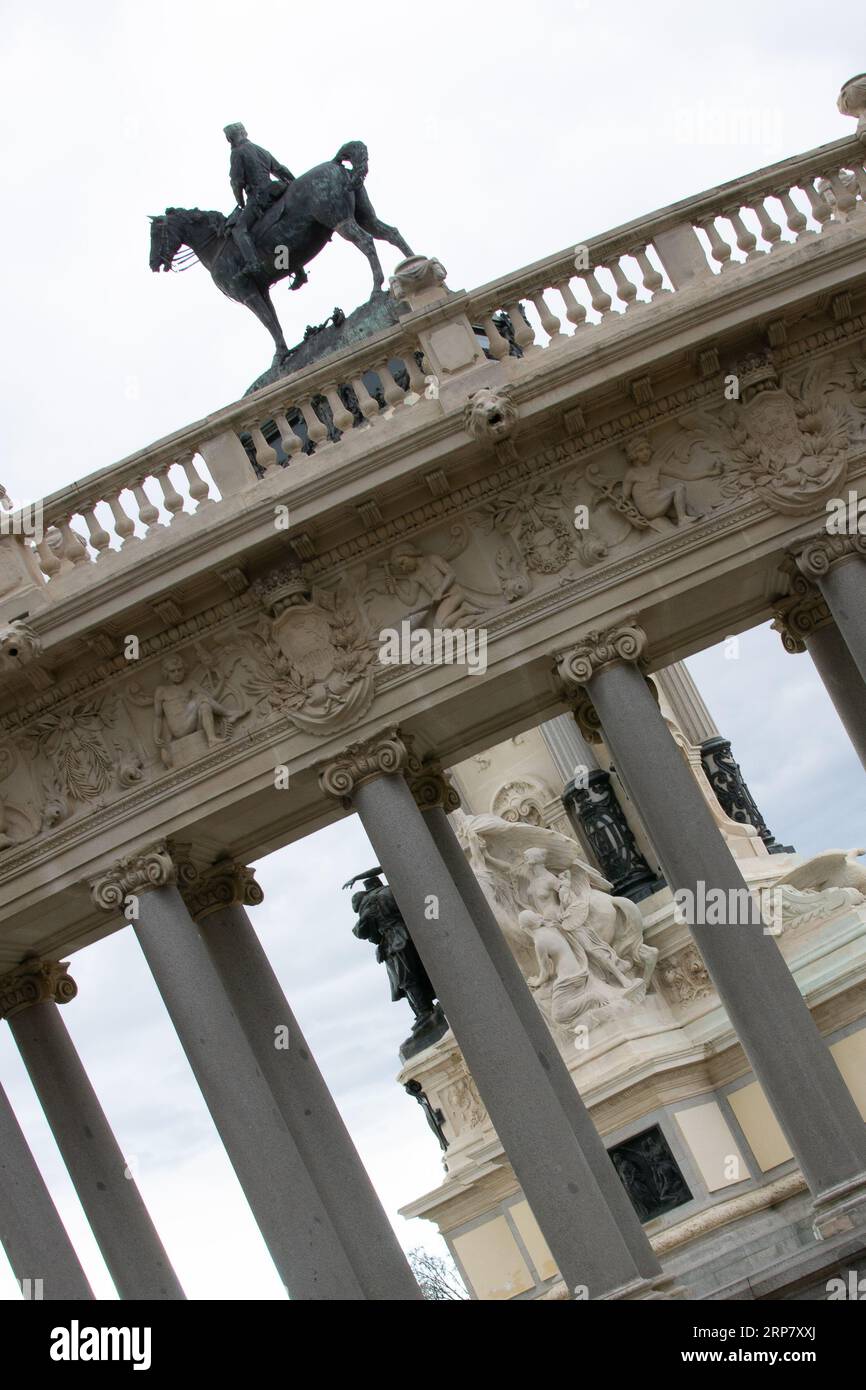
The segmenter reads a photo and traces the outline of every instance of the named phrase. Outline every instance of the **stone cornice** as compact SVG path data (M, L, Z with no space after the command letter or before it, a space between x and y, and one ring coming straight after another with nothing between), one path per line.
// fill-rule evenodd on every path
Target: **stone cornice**
M192 880L179 885L182 896L190 914L197 922L214 913L232 906L256 906L264 900L263 888L256 882L253 869L226 859L217 863Z
M29 958L0 978L0 1019L9 1018L35 1004L44 1002L67 1003L77 995L77 986L68 973L68 963Z
M422 811L439 808L449 813L460 808L461 803L459 794L447 776L438 760L431 758L419 762L415 759L411 759L406 771L406 779L417 804Z
M818 582L825 577L835 564L855 558L866 558L866 536L856 533L847 535L822 533L809 539L797 551L794 556L797 567L802 575L809 581Z
M619 662L640 664L646 652L647 644L646 632L637 624L637 616L632 614L605 630L591 629L580 642L555 657L557 674L567 689L585 685L605 666Z
M362 783L373 778L399 773L409 767L412 757L408 741L404 741L397 726L391 726L365 740L352 743L342 752L319 766L319 783L323 792L342 801L344 805L350 805L352 795Z
M160 841L118 860L106 871L90 880L89 885L93 902L100 909L115 912L123 908L126 898L153 889L179 883L186 887L196 879L197 871L184 855L169 847L168 842Z

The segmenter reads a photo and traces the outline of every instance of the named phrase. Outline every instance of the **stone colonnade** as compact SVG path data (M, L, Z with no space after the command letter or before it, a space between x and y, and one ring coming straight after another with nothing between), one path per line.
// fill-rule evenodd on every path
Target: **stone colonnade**
M120 861L90 884L95 903L116 914L135 895L134 931L272 1257L293 1299L409 1300L421 1294L245 911L262 897L249 868L222 860L200 875L179 847L161 842ZM434 757L416 758L410 740L393 727L350 747L320 768L322 790L359 813L504 1149L568 1286L593 1299L659 1299L680 1295L663 1273L565 1065L447 820L457 798ZM813 1195L816 1235L827 1235L866 1223L866 1129L773 938L758 923L730 920L722 927L694 924L693 935L753 1068L788 1138ZM125 1298L179 1299L184 1296L57 1009L76 992L63 964L28 959L0 981L0 1010L12 1030L118 1292ZM637 621L594 632L555 659L562 687L585 736L601 731L673 889L722 889L739 901L746 886L640 670L648 644ZM91 1291L11 1109L0 1092L0 1236L19 1281L42 1279L46 1299L88 1299ZM822 537L798 553L799 572L818 585L796 601L825 602L833 639L831 696L851 729L861 729L866 661L866 568L856 541L819 558ZM275 1044L284 1029L289 1046Z

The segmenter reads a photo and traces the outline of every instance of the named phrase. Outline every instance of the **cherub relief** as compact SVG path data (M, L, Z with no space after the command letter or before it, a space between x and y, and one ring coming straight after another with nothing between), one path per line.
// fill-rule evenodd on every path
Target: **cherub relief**
M654 450L645 436L637 436L626 443L625 450L629 465L622 481L622 497L627 502L631 501L643 517L651 523L667 517L677 525L687 524L696 520L702 513L688 502L686 482L719 475L723 470L722 462L714 460L702 468L689 461L678 457L669 450L664 458ZM669 479L683 479L677 483Z
M154 723L153 728L154 740L166 767L174 766L173 743L196 733L203 734L209 749L229 737L234 724L248 715L248 709L232 709L199 682L188 675L183 657L173 652L161 664L166 683L158 685L153 696Z

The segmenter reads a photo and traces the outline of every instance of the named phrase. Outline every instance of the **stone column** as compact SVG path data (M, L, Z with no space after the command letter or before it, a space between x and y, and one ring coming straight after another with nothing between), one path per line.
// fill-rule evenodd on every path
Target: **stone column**
M264 896L250 869L223 860L182 893L190 913L199 924L210 957L270 1090L349 1258L365 1297L377 1301L421 1300L422 1295L326 1083L319 1070L243 904L259 904Z
M738 1037L799 1162L814 1197L816 1232L825 1235L851 1228L866 1218L866 1127L832 1057L823 1042L777 944L743 907L748 889L659 710L650 687L637 665L646 648L646 634L628 619L607 632L589 632L583 642L558 657L558 671L567 687L584 687L628 791L651 832L672 891L698 905L720 889L729 907L720 926L694 921L693 935Z
M78 993L64 963L28 960L2 980L2 1011L7 1020L120 1299L149 1300L182 1300L185 1296L59 1012L58 1003L66 1003Z
M804 544L795 557L797 566L803 576L819 589L840 632L863 681L866 681L866 562L866 535L830 535L822 533Z
M781 607L772 625L780 634L784 649L792 654L808 651L840 719L862 763L866 768L866 686L821 593L808 582L804 575L797 573L793 582L794 599Z
M5 1093L0 1086L0 1239L14 1274L26 1297L40 1297L45 1301L84 1301L93 1299L93 1294L70 1240Z
M571 822L582 841L586 842L602 873L611 883L614 894L639 902L662 888L665 882L653 872L639 847L612 785L610 773L600 767L589 743L583 738L572 716L559 716L540 725L541 735L565 784L562 801Z
M228 1155L264 1239L291 1297L298 1300L360 1300L364 1297L352 1267L258 1065L196 924L191 918L176 885L179 870L168 847L161 842L122 860L90 884L95 903L104 909L118 911L133 898L137 901L136 935ZM181 865L187 885L195 878L194 868Z
M591 1299L660 1297L660 1267L642 1231L634 1232L635 1213L626 1213L622 1189L615 1198L606 1178L604 1192L576 1134L579 1101L574 1084L497 927L495 945L485 914L485 936L468 905L472 890L465 878L459 887L401 772L410 766L410 753L395 728L352 747L322 768L322 788L357 811L382 866L416 948L429 975L503 1147L569 1288L585 1285ZM617 1180L596 1134L592 1158L600 1163L599 1149Z
M738 823L754 826L769 853L793 852L793 847L777 843L750 792L740 768L733 755L730 742L722 736L685 664L677 662L654 673L653 680L666 701L677 725L691 744L700 747L702 765L716 798L727 816Z

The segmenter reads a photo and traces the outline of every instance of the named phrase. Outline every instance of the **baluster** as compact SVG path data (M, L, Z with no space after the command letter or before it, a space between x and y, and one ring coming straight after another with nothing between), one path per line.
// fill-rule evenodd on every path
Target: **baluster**
M406 350L402 360L410 382L410 390L404 399L404 405L414 405L418 399L423 398L426 384L425 376L417 362L414 353L411 348Z
M569 322L573 324L575 333L582 327L586 326L587 317L585 308L575 296L568 281L556 283L554 287L561 297L565 306L566 316Z
M711 256L719 265L722 272L730 268L731 248L720 233L716 224L715 218L712 217L698 225L706 234L710 242Z
M381 366L375 366L375 371L380 380L387 408L394 409L403 402L405 393L393 376L387 363Z
M501 361L509 355L510 346L508 340L495 323L493 317L493 310L480 313L481 323L487 336L490 355L495 361Z
M809 201L812 215L819 224L821 232L832 217L832 210L820 191L814 187L812 182L806 180L799 186L806 195Z
M145 535L149 536L163 528L159 520L159 512L144 490L143 479L129 484L138 507L139 519L147 529Z
M793 232L797 241L816 235L808 226L806 217L793 200L789 191L780 189L774 193L781 205L785 214L788 228Z
M543 329L548 335L550 340L548 346L566 341L566 335L561 333L561 320L554 314L544 298L543 289L529 293L529 297L537 310Z
M727 210L723 210L722 214L731 224L735 233L737 246L745 255L747 261L755 260L764 253L756 250L757 244L757 239L744 222L741 215L739 208Z
M208 504L212 504L213 500L209 494L209 484L198 472L195 463L195 455L191 453L181 457L177 461L183 469L187 477L189 494L196 503L196 511Z
M763 239L769 243L771 253L781 242L782 228L771 216L762 198L757 200L750 206L758 218Z
M856 199L848 183L838 173L827 175L827 180L834 194L838 210L843 216L850 217L856 212L858 207Z
M612 308L612 297L602 288L594 271L581 271L578 276L585 282L590 293L593 308L603 317Z
M306 423L309 437L316 450L322 448L329 442L327 429L314 410L309 398L298 405Z
M95 512L95 504L81 506L80 513L88 529L90 543L96 552L96 558L98 562L110 548L110 534L101 524Z
M154 476L160 485L163 495L165 508L170 514L169 526L177 514L183 510L183 498L177 491L169 475L169 463L156 470Z
M653 299L660 294L666 294L670 292L664 287L662 274L655 268L647 253L647 248L634 248L630 253L636 261L642 274L642 283Z
M346 406L339 394L336 383L331 383L322 387L322 393L326 398L330 407L334 424L339 431L341 435L352 429L354 424L354 418Z
M287 410L283 415L275 411L274 422L279 433L284 451L289 461L297 455L302 449L302 440L290 425L288 418Z
M63 567L60 559L51 546L46 533L40 541L36 542L35 547L44 573L49 580L59 573Z
M519 302L514 302L505 306L507 312L512 322L515 341L526 357L533 352L540 350L536 344L534 332L524 316Z
M355 393L359 408L367 424L372 424L379 414L379 407L378 403L368 390L361 375L352 379L351 385Z
M278 462L276 452L267 441L258 423L253 421L244 424L241 428L251 436L258 466L267 474Z
M90 556L85 543L82 539L71 527L71 519L66 519L59 522L59 527L63 541L63 551L65 558L71 562L73 566L90 563Z
M637 295L637 288L627 277L617 257L606 266L614 280L618 299L624 304L626 313L633 306Z
M120 493L122 489L116 493L107 494L105 498L113 514L116 534L121 537L121 549L140 539L134 534L135 530L134 523L125 511L120 501Z

